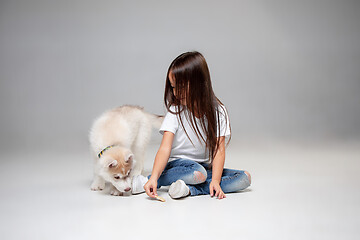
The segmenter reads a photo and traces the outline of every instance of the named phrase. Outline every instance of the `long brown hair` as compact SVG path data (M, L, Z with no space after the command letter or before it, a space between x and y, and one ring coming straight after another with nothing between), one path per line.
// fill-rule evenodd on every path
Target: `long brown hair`
M185 52L173 60L169 67L166 78L164 98L165 105L168 111L178 115L181 124L187 136L190 140L192 142L184 127L180 113L184 112L186 117L195 133L198 139L204 142L209 152L209 157L211 165L220 144L219 138L217 136L217 130L220 134L220 116L219 107L223 108L223 112L227 114L222 103L215 95L213 91L208 66L205 59L202 54L196 51L191 52ZM175 80L175 90L171 85L169 75L171 74L172 80ZM182 108L182 101L185 101L186 108L189 110L190 114ZM175 106L176 111L172 112L170 109L171 106ZM199 127L203 130L204 136L200 133ZM199 120L200 126L198 126L195 116ZM225 115L225 121L228 121ZM227 122L225 122L225 126L227 126ZM228 144L232 136L228 140Z

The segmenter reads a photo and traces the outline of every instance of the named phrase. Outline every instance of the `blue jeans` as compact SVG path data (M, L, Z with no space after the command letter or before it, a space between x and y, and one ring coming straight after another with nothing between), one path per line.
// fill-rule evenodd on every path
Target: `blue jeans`
M210 194L209 186L212 179L212 171L207 163L199 163L191 160L185 159L178 159L168 162L164 170L158 180L158 188L162 186L167 186L180 179L184 181L189 188L192 196L199 195ZM250 186L249 180L247 176L243 170L238 170L228 169L224 168L221 179L220 186L224 193L228 193L243 190ZM151 174L147 177L150 178Z

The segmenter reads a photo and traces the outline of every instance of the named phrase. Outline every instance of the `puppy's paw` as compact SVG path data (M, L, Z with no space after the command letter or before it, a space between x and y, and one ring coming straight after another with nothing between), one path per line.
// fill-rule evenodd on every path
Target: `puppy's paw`
M118 190L113 188L112 190L111 188L110 194L114 196L123 196L123 193L119 191Z
M94 181L91 186L91 190L96 191L102 191L105 187L105 182Z

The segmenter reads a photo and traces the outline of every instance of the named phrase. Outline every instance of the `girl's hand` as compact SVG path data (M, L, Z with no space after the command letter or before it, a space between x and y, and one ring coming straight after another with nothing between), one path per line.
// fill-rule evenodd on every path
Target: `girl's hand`
M209 188L210 188L210 196L213 197L214 195L214 190L215 192L215 196L219 198L217 199L221 199L226 198L226 196L222 190L220 186L220 183L217 181L213 181L215 180L211 181Z
M146 184L145 183L144 188L148 196L154 198L157 196L158 196L157 193L157 180L151 177L150 178Z

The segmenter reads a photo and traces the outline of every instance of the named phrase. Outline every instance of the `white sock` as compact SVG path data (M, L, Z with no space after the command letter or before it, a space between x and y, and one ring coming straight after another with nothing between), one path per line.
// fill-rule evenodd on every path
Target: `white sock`
M148 178L141 175L136 175L138 176L134 176L132 180L132 194L136 194L145 192L144 187L148 180Z
M175 199L178 198L184 197L188 195L189 195L190 191L189 187L186 185L184 181L180 179L175 182L171 184L168 192L171 197Z

